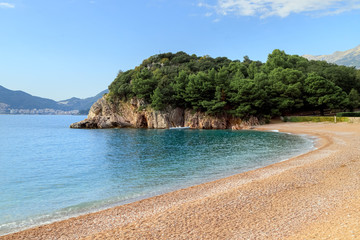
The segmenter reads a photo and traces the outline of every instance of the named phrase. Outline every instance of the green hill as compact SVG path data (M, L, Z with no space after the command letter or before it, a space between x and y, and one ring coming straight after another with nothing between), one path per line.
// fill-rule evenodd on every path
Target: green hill
M243 118L254 116L261 118L266 118L306 111L316 111L323 114L325 110L350 109L358 107L360 86L360 71L353 68L327 63L323 61L312 61L297 55L288 55L284 51L274 50L268 57L266 63L251 60L245 56L243 61L237 60L231 60L225 57L213 58L209 56L203 56L189 55L183 52L158 54L144 60L141 65L125 72L120 72L109 88L108 101L114 101L119 100L128 101L134 98L140 99L153 109L158 110L164 110L169 106L189 109L205 112L212 115L227 114Z

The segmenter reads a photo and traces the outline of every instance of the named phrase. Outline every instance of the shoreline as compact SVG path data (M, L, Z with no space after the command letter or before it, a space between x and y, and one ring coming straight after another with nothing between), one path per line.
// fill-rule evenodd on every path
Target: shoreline
M175 187L168 188L165 190L161 190L154 193L150 193L120 201L116 202L109 203L93 208L72 213L67 215L63 215L57 214L55 218L49 217L41 220L41 216L38 220L33 221L34 223L30 225L12 229L12 230L5 233L0 231L0 237L13 234L43 226L52 224L58 222L65 221L69 219L75 218L107 210L113 208L129 204L150 198L156 197L162 195L181 190L191 187L195 187L202 184L214 182L223 179L236 175L251 171L254 171L266 167L270 165L289 160L294 157L300 156L309 152L316 150L315 146L319 140L317 137L311 136L307 134L297 134L299 137L307 139L307 141L311 141L312 145L311 147L304 149L297 155L293 154L286 157L279 157L275 160L272 160L264 164L259 165L245 168L234 171L220 173L216 175L199 180L195 182L180 183ZM245 131L251 131L272 132L284 134L292 134L287 132L280 132L277 130L264 130L264 131L256 129L246 129Z
M315 186L319 187L320 179L326 179L326 171L334 171L329 166L328 157L337 159L335 167L342 168L346 159L339 156L339 151L351 150L356 142L349 145L349 141L360 137L359 124L303 123L282 123L260 126L255 129L264 131L277 130L284 132L316 136L320 139L317 143L317 149L293 158L250 171L157 196L112 208L29 229L8 235L1 236L0 239L40 239L59 238L70 239L87 237L100 239L105 238L155 239L188 238L254 238L258 237L278 238L290 237L322 219L324 210L331 209L342 212L338 208L339 203L348 199L343 197L326 205L317 203L318 207L306 208L306 204L325 201L317 195L320 191L310 194ZM351 163L358 163L359 150L357 148ZM335 180L334 185L341 190ZM353 138L349 137L355 130ZM352 195L357 195L349 189ZM293 201L300 198L302 201ZM339 150L339 146L344 146ZM309 195L307 199L304 195Z

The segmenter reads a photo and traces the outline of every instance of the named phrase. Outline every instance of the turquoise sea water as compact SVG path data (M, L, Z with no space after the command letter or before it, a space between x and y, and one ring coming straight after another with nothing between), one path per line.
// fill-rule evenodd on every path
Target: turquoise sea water
M314 147L314 139L309 137L273 132L217 130L159 130L137 129L117 129L95 130L70 129L69 124L84 119L84 116L0 115L0 235L21 229L97 210L205 182L274 163L308 151Z

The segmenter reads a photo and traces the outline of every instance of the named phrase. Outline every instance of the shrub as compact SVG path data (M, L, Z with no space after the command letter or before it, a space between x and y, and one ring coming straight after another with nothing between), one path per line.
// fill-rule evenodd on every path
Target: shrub
M360 117L360 112L339 112L341 113L337 113L336 116L339 117Z
M327 117L321 116L290 116L286 118L286 121L291 122L335 122L335 118L331 116ZM349 119L346 117L337 117L336 120L336 122L349 122Z

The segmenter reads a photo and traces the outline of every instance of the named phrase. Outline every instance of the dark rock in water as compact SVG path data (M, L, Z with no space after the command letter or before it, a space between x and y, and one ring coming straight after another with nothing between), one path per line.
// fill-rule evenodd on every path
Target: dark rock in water
M71 128L98 128L96 123L87 119L85 119L85 120L71 124L70 127Z
M110 102L106 100L106 95L95 103L94 103L89 112L87 119L76 123L71 124L70 128L122 128L126 127L137 128L147 128L164 129L172 127L182 127L186 126L191 128L202 129L241 129L245 127L241 119L227 115L213 116L208 115L202 112L198 112L191 110L186 110L179 108L173 108L169 107L163 111L157 111L148 107L144 101L135 98L127 102L120 101L114 102Z

